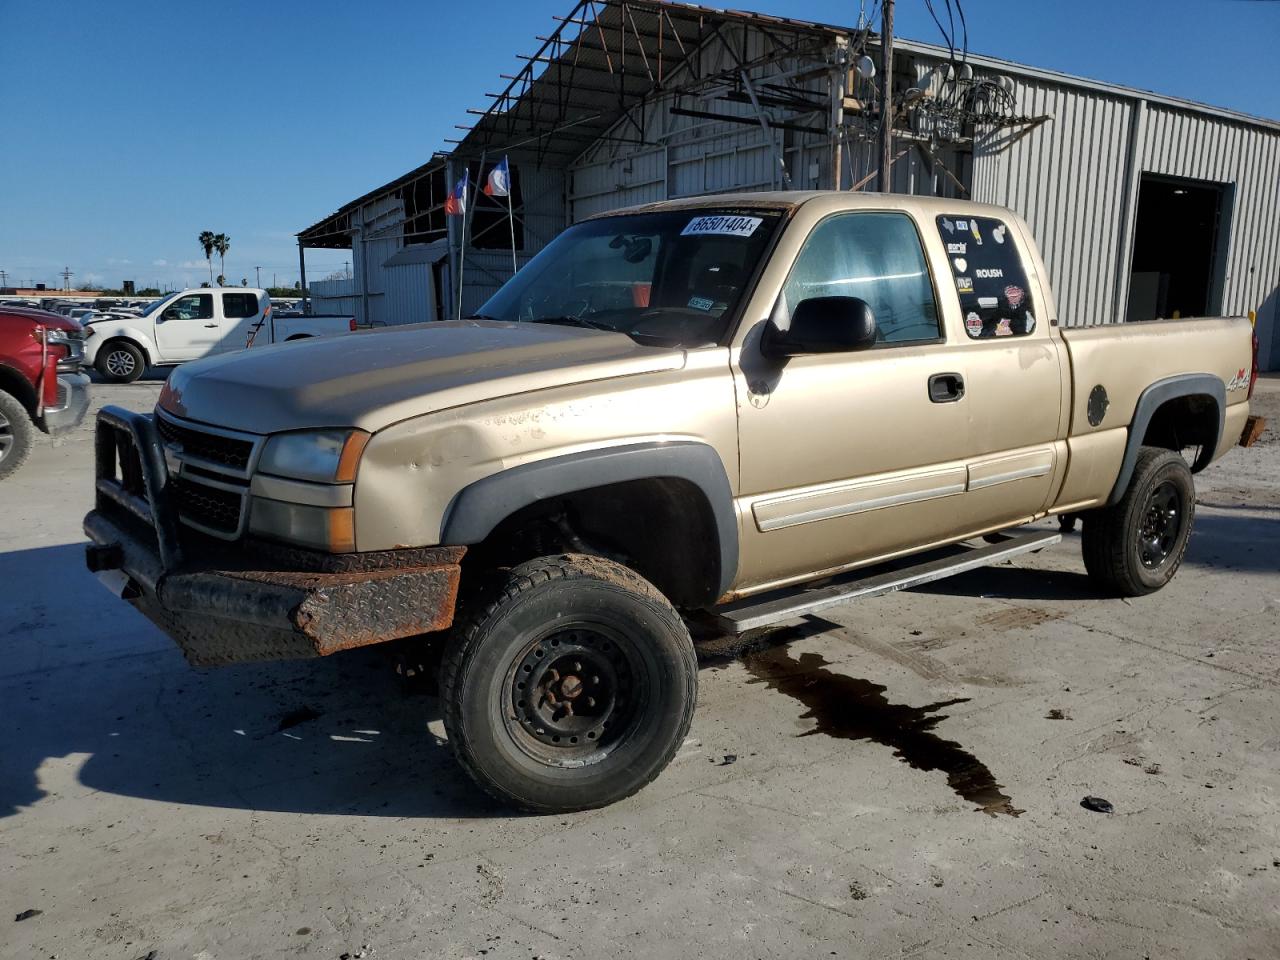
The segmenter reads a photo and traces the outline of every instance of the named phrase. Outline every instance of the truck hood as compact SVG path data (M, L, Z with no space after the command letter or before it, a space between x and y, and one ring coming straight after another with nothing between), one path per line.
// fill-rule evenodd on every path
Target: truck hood
M172 414L214 425L258 434L322 427L356 427L372 432L399 421L454 406L562 385L679 368L684 364L684 350L639 345L625 335L557 325L464 320L375 329L335 337L317 338L240 351L185 364L170 374L159 403Z

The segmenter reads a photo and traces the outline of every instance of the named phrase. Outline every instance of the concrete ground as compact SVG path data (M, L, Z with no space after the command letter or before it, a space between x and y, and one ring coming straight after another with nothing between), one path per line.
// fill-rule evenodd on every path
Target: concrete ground
M80 519L90 504L91 429L38 450L25 470L0 488L0 958L243 958L816 957L1280 957L1280 562L1280 381L1268 380L1256 401L1274 426L1258 447L1236 451L1199 477L1199 514L1185 568L1166 591L1134 602L1100 599L1085 580L1075 534L1061 548L912 592L861 602L779 634L794 640L741 659L707 658L692 735L674 765L641 795L606 810L559 818L512 815L481 798L450 760L434 697L405 689L376 653L361 651L317 662L192 671L166 638L82 569ZM97 387L97 400L149 409L160 386ZM1082 808L1086 794L1110 801L1112 814Z

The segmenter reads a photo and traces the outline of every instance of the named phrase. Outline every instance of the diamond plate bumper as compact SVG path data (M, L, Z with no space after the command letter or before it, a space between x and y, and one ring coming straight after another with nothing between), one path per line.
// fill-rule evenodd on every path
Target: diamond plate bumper
M176 641L189 661L200 667L258 660L306 658L448 628L452 623L464 548L446 547L406 551L405 565L329 572L241 568L203 569L188 563L168 573L162 569L157 550L130 525L95 510L85 517L84 529L92 542L87 549L87 565Z
M112 408L104 408L98 422L97 508L85 517L88 568L171 636L194 665L207 666L259 660L305 658L445 629L452 624L465 547L438 547L331 556L283 547L248 551L243 543L187 548L167 500L167 471L151 419Z

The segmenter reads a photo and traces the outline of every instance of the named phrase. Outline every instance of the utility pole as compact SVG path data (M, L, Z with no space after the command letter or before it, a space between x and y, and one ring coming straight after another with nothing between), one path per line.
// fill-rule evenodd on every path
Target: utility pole
M894 0L883 0L881 39L880 90L881 109L879 135L880 161L878 173L878 187L881 192L891 192L891 178L893 119L892 89Z
M63 281L63 291L71 291L70 280L74 274L69 267L65 267L61 274Z
M0 288L7 287L7 272L1 269L0 270Z
M255 266L255 286L259 288L261 287L260 278L260 266Z

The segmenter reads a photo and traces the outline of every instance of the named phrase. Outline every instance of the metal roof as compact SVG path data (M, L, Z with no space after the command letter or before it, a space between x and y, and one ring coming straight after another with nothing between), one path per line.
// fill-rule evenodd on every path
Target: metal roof
M579 0L567 16L557 17L557 26L533 55L520 56L526 63L501 92L484 94L493 101L485 110L468 110L477 118L450 150L453 156L469 160L505 152L516 161L565 166L599 139L640 144L647 142L641 119L614 129L646 97L659 92L668 94L717 79L696 74L698 59L691 55L730 24L741 24L768 35L775 43L769 59L800 53L818 53L835 37L855 37L854 46L876 43L877 35L857 28L738 10L718 9L667 0ZM1130 99L1139 99L1271 130L1280 130L1280 121L969 52L966 59L974 67ZM439 153L425 164L345 205L297 235L310 246L350 246L342 222L349 213L443 168L446 159ZM916 41L895 40L895 49L945 60L952 54L946 47ZM754 65L741 58L732 72Z
M698 75L695 51L719 36L727 24L740 23L769 36L776 46L768 59L804 52L824 53L831 39L860 32L849 28L798 19L655 0L580 0L567 17L557 17L558 25L533 56L522 56L525 65L500 93L485 94L494 101L486 110L468 110L479 117L454 147L452 154L470 159L498 151L554 165L567 163L602 137L618 142L645 143L645 132L638 121L611 134L609 130L637 104L654 92L678 92L685 84L704 84L716 78ZM730 74L752 65L743 52Z

